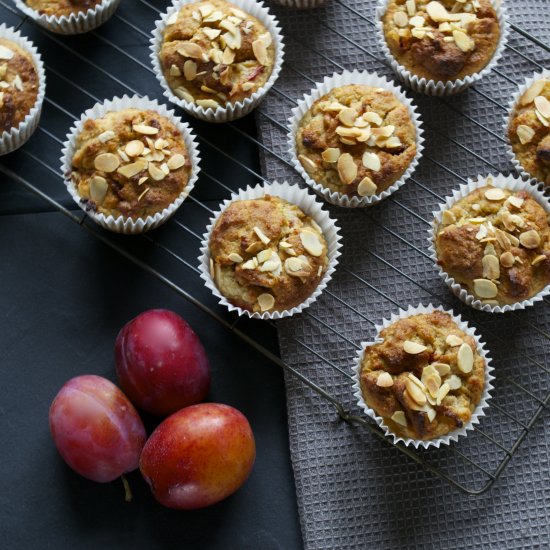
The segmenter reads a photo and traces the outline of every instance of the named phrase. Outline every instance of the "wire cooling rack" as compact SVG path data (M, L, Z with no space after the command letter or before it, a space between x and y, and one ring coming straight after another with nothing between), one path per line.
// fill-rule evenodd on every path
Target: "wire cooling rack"
M218 135L203 123L192 121L200 143L202 158L206 157L196 190L188 200L195 208L182 208L165 226L149 234L128 238L105 232L72 204L66 193L58 161L61 146L68 129L81 113L96 102L115 95L134 94L162 98L148 59L149 38L154 22L167 5L160 0L137 0L123 4L111 21L98 30L81 37L60 37L44 31L17 11L9 1L0 0L0 15L11 26L19 28L33 40L45 59L48 91L39 130L22 149L0 160L0 173L37 195L76 224L158 279L272 361L296 377L333 405L343 420L363 426L390 446L466 493L479 494L488 490L498 478L550 402L550 368L526 349L515 349L515 357L523 372L514 377L498 371L498 381L513 389L513 406L499 405L497 399L492 400L490 409L511 423L510 436L504 442L485 427L475 427L477 444L467 446L456 444L437 451L414 451L400 444L394 445L370 422L349 412L329 387L325 387L283 361L263 346L258 336L268 323L234 317L218 306L214 298L205 295L196 262L200 239L209 218L216 209L209 206L213 197L227 196L251 178L265 181L258 168L257 160L242 154L238 145L247 140L265 156L289 169L288 156L265 145L241 122L227 123ZM295 65L289 43L307 49L314 58L336 72L347 67L324 50L308 43L294 25L286 28L287 56L285 67L307 90L315 80ZM422 292L449 307L451 298L412 276L395 262L374 250L366 250L369 256ZM285 112L296 103L296 98L275 83L266 101L284 102L286 106L278 117L265 109L258 110L258 122L269 122L272 131L286 134ZM347 46L382 64L381 55L346 34L345 24L328 23L314 12L307 12L325 31L339 37ZM544 68L527 51L533 46L550 53L550 47L520 27L512 25L511 29L529 48L508 45L507 49L530 65L532 71ZM302 313L322 330L340 340L352 356L360 346L322 318L317 309ZM407 306L360 274L349 270L344 264L339 267L350 278L350 285L361 285L395 307ZM333 4L372 34L374 22L355 3L333 0ZM494 330L475 312L464 310L462 315L485 335L490 335L506 350L507 338ZM412 254L426 256L426 252L369 213L369 221L406 246ZM298 336L293 342L349 380L350 374ZM425 214L404 203L400 198L391 197L388 201L414 218L424 233L429 224ZM323 295L346 307L361 320L374 327L376 321L332 291L330 285ZM492 170L498 170L492 161L452 137L440 136ZM502 143L502 137L455 106L446 105L492 138ZM545 347L550 341L549 327L537 324L536 319L524 321ZM465 179L437 158L426 154L426 160L460 182ZM473 91L505 114L505 108L497 98L475 87ZM444 198L415 176L411 181L439 203ZM235 172L225 173L216 170L216 161L222 158L233 166ZM512 85L518 82L496 69L497 73ZM465 465L471 473L465 478L460 473Z

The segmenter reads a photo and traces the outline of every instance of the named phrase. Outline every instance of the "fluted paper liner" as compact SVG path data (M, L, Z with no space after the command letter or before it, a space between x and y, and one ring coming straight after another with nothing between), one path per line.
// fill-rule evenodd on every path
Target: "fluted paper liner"
M118 233L131 234L139 234L158 227L172 216L191 192L199 175L199 169L200 157L196 139L189 125L185 123L170 110L155 100L151 100L147 97L125 96L121 98L116 97L97 104L83 113L81 117L72 127L63 146L61 161L61 172L65 179L65 183L72 198L92 219L105 228ZM189 181L177 199L162 211L146 218L133 219L122 216L117 217L87 210L83 204L74 183L69 176L72 170L72 161L75 151L75 142L77 137L81 132L86 120L100 118L111 111L119 111L128 108L133 108L141 110L152 110L163 116L172 122L181 133L191 162Z
M329 203L343 207L353 208L370 206L381 201L402 187L412 175L416 168L422 155L424 138L421 119L415 105L405 94L404 90L400 86L375 73L355 70L340 72L324 78L323 82L316 83L315 87L298 102L297 106L292 109L292 116L289 120L289 131L287 135L287 140L292 164L305 181L311 187ZM407 107L412 122L416 132L416 154L401 177L389 187L380 193L375 195L366 197L350 196L332 190L316 182L303 167L298 158L296 147L296 136L300 122L314 102L331 91L332 89L351 84L359 84L379 88L383 88L393 93L396 98Z
M108 20L115 12L121 0L104 0L99 4L93 8L88 10L70 14L69 16L50 16L42 14L28 6L24 0L14 0L17 7L24 13L39 25L55 33L65 35L73 35L88 32L100 26Z
M25 37L20 32L4 24L0 24L0 38L6 39L15 43L26 51L30 53L38 76L38 89L36 101L22 122L17 126L3 132L0 136L0 156L7 154L21 147L32 135L38 126L41 114L46 88L46 81L44 67L41 57L33 43Z
M291 316L310 306L322 292L332 277L337 265L341 246L339 228L315 197L306 190L285 181L280 183L275 181L272 183L260 184L254 187L248 187L232 194L230 199L226 199L221 205L220 210L215 213L203 236L200 251L199 262L200 276L205 281L206 285L219 300L219 303L240 315L244 315L256 319L278 319ZM312 218L320 227L327 244L328 264L321 280L311 295L301 304L289 310L268 312L252 312L233 305L222 295L212 278L210 271L210 254L209 245L211 233L220 216L232 201L261 198L266 195L277 196L299 207L304 213Z
M474 424L479 424L480 420L485 414L485 410L488 406L488 402L491 397L490 393L493 388L492 382L495 378L492 374L491 360L485 347L476 331L451 310L446 310L441 307L434 307L431 303L426 306L421 304L417 307L409 306L407 310L400 309L397 313L392 313L390 319L384 319L380 325L376 325L377 336L374 341L362 342L352 369L353 387L354 395L357 399L357 404L365 413L368 417L372 418L388 437L392 438L394 444L399 443L417 448L425 448L434 447L438 448L442 445L447 445L474 429ZM417 440L410 438L404 438L391 431L384 421L383 417L379 416L364 400L360 384L361 365L366 347L383 342L379 335L381 331L397 321L418 314L428 314L436 311L441 311L449 314L461 330L476 340L478 354L485 360L485 383L483 392L480 400L472 414L470 421L462 427L455 430L441 437L428 440Z
M508 137L508 127L517 104L521 97L530 87L535 82L542 79L550 80L550 70L544 68L541 72L535 73L530 78L526 78L524 84L519 86L510 103L507 115L504 119L503 127L507 150L507 154L516 171L523 177L529 180L535 185L545 185L545 183L540 181L534 176L525 170L516 156L511 143Z
M550 213L550 200L539 191L527 182L517 177L500 174L490 175L484 176L478 175L476 180L468 179L467 183L461 185L458 189L453 191L453 195L445 198L445 203L440 205L438 210L433 212L434 219L429 234L429 249L430 255L441 277L445 283L461 301L477 310L493 313L501 313L523 309L541 300L550 293L550 284L533 297L511 304L494 306L489 304L485 304L465 287L455 281L437 262L437 256L435 248L436 231L442 222L442 216L444 211L449 209L457 202L476 189L488 185L514 191L525 191L531 194L548 213Z
M160 61L159 55L168 18L175 12L180 10L182 6L197 1L195 0L173 0L172 4L155 24L150 43L150 57L156 77L163 89L164 96L172 103L179 106L192 116L210 122L225 122L240 118L251 112L262 100L277 79L282 67L284 55L284 47L281 29L277 20L262 3L252 0L231 0L231 4L259 20L264 25L271 35L275 49L275 62L270 76L264 86L242 101L227 104L214 109L210 107L206 109L176 96L169 86L165 79Z
M465 76L464 78L446 82L418 77L398 62L392 54L388 46L384 35L382 19L391 0L378 0L378 5L376 11L376 29L379 45L387 61L401 80L414 91L433 96L444 96L456 94L464 90L488 74L498 63L503 54L508 37L509 30L506 11L500 0L493 0L493 5L499 22L500 34L497 47L492 57L487 64L480 72Z

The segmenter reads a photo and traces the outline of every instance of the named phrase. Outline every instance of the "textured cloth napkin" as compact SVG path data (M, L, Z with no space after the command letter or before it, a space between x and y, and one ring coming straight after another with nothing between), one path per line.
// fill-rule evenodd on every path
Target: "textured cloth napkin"
M518 84L542 66L548 66L549 54L512 29L507 49L496 70L462 95L442 99L413 94L425 125L426 150L413 179L388 200L369 209L354 211L327 206L342 228L345 249L337 273L320 299L306 313L277 323L283 359L339 400L354 414L361 414L353 397L349 375L358 343L375 337L372 321L378 323L402 306L432 303L461 312L488 344L496 376L493 398L480 426L484 433L473 432L452 445L465 459L448 448L416 452L421 458L472 490L478 490L490 479L468 459L492 474L525 429L510 414L526 425L550 392L550 300L518 313L495 315L477 312L462 305L443 284L427 254L427 232L434 208L467 177L512 170L505 153L502 125L508 103ZM286 375L290 443L304 543L307 549L514 548L550 548L550 446L548 410L544 411L492 488L478 497L463 494L364 428L341 421L330 404L290 374ZM256 114L262 143L266 146L262 156L264 177L304 184L288 163L286 127L295 100L311 89L314 82L340 69L365 69L393 77L382 57L373 28L375 1L329 0L324 8L302 11L271 5L284 29L287 57L282 75ZM508 2L509 20L547 43L550 39L549 0Z

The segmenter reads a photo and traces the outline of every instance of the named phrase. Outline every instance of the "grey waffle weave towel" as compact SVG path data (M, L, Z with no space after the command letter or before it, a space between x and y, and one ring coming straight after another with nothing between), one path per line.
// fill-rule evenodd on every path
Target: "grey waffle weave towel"
M358 415L348 376L355 353L355 345L374 336L373 326L399 307L431 302L463 313L487 341L496 369L496 386L487 416L482 421L483 434L474 432L454 446L466 459L448 449L418 452L421 457L467 487L477 490L490 478L468 462L469 458L491 474L523 431L522 425L508 417L509 412L526 425L550 391L550 302L541 303L526 311L496 317L466 309L444 286L426 254L426 232L433 208L467 177L512 169L505 156L501 125L506 106L516 86L541 66L549 66L549 54L512 30L508 48L497 69L472 89L454 98L438 99L415 95L426 128L426 152L413 179L390 199L368 210L357 211L329 208L344 231L344 254L337 274L322 297L307 313L278 323L282 358L324 388ZM545 411L490 491L475 497L459 492L365 429L340 422L333 407L291 375L286 376L291 451L304 541L306 549L367 549L550 548L550 415ZM268 151L263 154L264 177L303 183L288 164L285 128L294 100L310 90L313 82L338 70L358 68L393 75L382 61L373 26L375 1L328 0L326 7L302 12L272 5L284 28L288 61L279 81L257 113L260 136ZM550 39L550 0L525 0L507 3L511 21L547 43ZM329 366L304 345L333 363ZM532 393L530 397L518 385Z

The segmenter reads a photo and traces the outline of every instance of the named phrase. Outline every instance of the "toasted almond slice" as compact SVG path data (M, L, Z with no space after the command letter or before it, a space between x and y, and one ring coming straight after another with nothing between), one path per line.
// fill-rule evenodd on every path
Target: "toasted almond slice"
M271 258L273 250L269 249L265 249L261 251L257 254L257 259L259 263L263 263L267 261Z
M538 95L540 96L535 97L534 102L536 108L541 114L545 119L550 119L550 103L545 96Z
M384 388L393 386L393 379L391 375L387 372L383 371L385 372L381 372L377 379L376 385Z
M412 400L416 402L419 406L425 405L427 400L426 396L420 388L413 382L408 378L405 383L406 390Z
M149 179L148 176L142 176L138 181L138 186L140 186L144 183Z
M413 341L407 340L403 342L403 348L406 353L415 355L423 352L427 350L426 346Z
M438 22L449 21L449 14L444 6L440 3L436 1L432 1L427 4L426 9L428 15L433 21Z
M408 18L407 14L403 11L396 11L394 14L393 19L395 24L399 27L406 27L408 24Z
M407 12L410 17L414 16L416 12L416 1L414 0L406 0L405 4Z
M184 64L184 76L187 81L191 81L195 79L196 78L197 70L197 63L191 59L187 59Z
M285 260L285 269L287 273L292 274L301 271L304 266L302 260L296 257L290 257Z
M437 414L435 410L431 407L430 406L426 412L428 419L431 423L434 420Z
M500 188L494 187L487 189L484 194L487 199L493 201L499 201L503 200L506 196L505 192Z
M338 112L343 109L345 108L345 106L339 103L334 101L334 102L327 103L321 106L321 110L325 112Z
M3 45L0 45L0 59L3 60L9 60L13 58L15 54L11 49Z
M132 140L126 144L125 150L126 154L130 157L134 157L138 156L142 154L145 148L145 146L142 141L138 140Z
M516 131L517 136L521 144L526 144L531 142L535 134L535 130L527 125L519 124Z
M203 17L207 17L214 11L214 7L213 5L209 3L205 3L205 4L200 5L199 4L198 9Z
M488 299L496 297L498 293L498 289L495 283L489 280L485 279L474 279L474 290L475 294L481 298L486 298Z
M366 151L363 155L362 162L364 167L371 170L375 171L379 171L381 167L381 162L379 156L375 153Z
M275 300L273 296L272 295L267 293L263 293L258 296L257 300L258 304L260 307L261 312L264 312L269 310L273 308L275 304Z
M529 249L533 249L538 247L540 243L540 237L539 233L535 230L531 230L524 232L519 235L519 240L522 246Z
M94 166L97 170L108 173L114 172L120 164L119 158L115 155L111 153L102 153L95 157L94 162Z
M177 77L181 76L181 72L178 66L174 64L172 64L169 70L170 77L171 76Z
M530 88L525 92L520 100L520 105L527 105L534 101L534 100L540 93L543 89L546 83L546 80L538 80L532 84Z
M357 117L354 123L354 126L357 128L365 128L369 126L369 122L365 120L365 119L361 117Z
M371 136L371 131L372 131L370 127L366 127L362 129L360 129L360 133L356 137L357 142L363 143L367 141L368 141Z
M362 179L357 188L357 191L359 195L364 197L376 195L377 191L377 186L372 179L366 176Z
M395 411L391 417L391 420L395 422L395 423L405 427L407 426L407 420L404 412L402 411Z
M441 384L441 377L438 372L433 369L435 372L428 373L426 376L422 375L422 380L432 397L436 397Z
M301 154L298 157L303 167L309 172L317 170L317 164L307 156Z
M451 371L451 369L449 365L444 363L433 363L433 366L437 372L438 372L441 377L447 376Z
M236 253L231 253L228 255L228 259L233 262L236 263L241 263L243 262L243 258L238 254Z
M370 111L363 113L362 118L368 122L377 125L375 126L379 126L382 124L383 120L379 114L375 112Z
M205 109L212 108L212 109L216 109L219 107L219 103L212 99L202 99L196 101L196 104Z
M437 398L436 396L437 402L435 404L440 405L442 401L449 392L450 388L449 384L445 382L439 389L437 393Z
M170 157L170 158L167 163L169 169L172 170L176 170L184 166L186 161L184 155L177 153Z
M101 143L105 143L113 139L116 135L114 131L108 130L98 135L98 139Z
M449 387L450 390L455 390L459 389L462 385L462 381L460 377L456 375L453 374L446 379L445 382Z
M198 44L189 41L185 41L180 44L176 49L177 53L184 57L202 60L204 52L202 48Z
M483 274L483 278L498 280L500 276L500 268L499 259L494 255L486 255L482 258Z
M548 127L550 126L550 123L548 119L542 115L538 109L535 109L535 113L538 119L543 125L543 126Z
M264 245L268 245L270 241L270 240L265 234L259 227L255 226L253 230L260 240Z
M474 358L472 349L467 343L463 343L460 347L457 354L457 363L459 370L465 373L468 373L472 371L473 367Z
M160 181L164 179L166 175L162 170L153 163L149 163L148 168L149 175L156 181Z
M284 249L292 248L292 245L289 243L285 241L280 241L279 244L280 247Z
M258 265L258 264L255 258L253 258L245 262L240 266L242 269L251 270L255 269Z
M268 64L269 59L267 50L265 42L261 39L257 39L252 43L252 47L254 55L260 64L264 66Z
M271 259L261 265L259 269L262 272L275 272L281 269L281 262L278 256L276 256L277 260Z
M91 198L97 205L101 205L105 198L106 194L108 190L108 184L106 179L100 176L94 176L90 181L89 189Z
M446 338L446 343L451 347L455 347L460 345L464 342L462 338L458 336L453 334L449 334Z
M542 254L541 254L539 255L538 255L532 260L531 265L534 266L538 265L540 263L545 260L546 260L546 255Z
M456 44L461 51L466 52L473 50L475 46L474 40L465 33L458 30L454 30L452 35Z
M410 26L415 27L423 27L425 23L425 18L419 15L410 18L408 22Z
M354 181L357 176L358 170L352 156L348 153L343 153L339 158L337 162L337 167L340 179L344 184L349 185Z
M211 12L208 16L202 16L204 17L203 21L206 23L211 23L216 22L221 20L224 16L223 12L219 10L216 10Z
M333 163L337 162L340 155L340 149L338 148L327 148L321 155L322 157L325 162Z
M207 37L211 40L214 40L221 35L221 30L219 29L215 29L207 27L205 27L201 29Z
M194 98L190 93L189 91L184 88L180 86L174 90L174 94L181 99L190 103L194 103Z
M338 126L335 131L339 136L349 138L354 138L358 136L362 135L363 130L355 127Z
M383 147L388 148L397 148L401 146L402 144L401 140L396 136L393 136L389 138L384 142Z
M446 225L450 225L456 223L456 217L453 212L449 211L451 210L447 210L442 213L442 223Z
M221 60L222 64L227 65L231 65L235 60L236 55L234 51L227 47L224 49Z
M135 162L130 164L126 164L120 167L117 172L127 178L131 178L138 174L144 170L148 168L148 162L142 159L140 159Z
M138 133L145 135L154 135L158 134L159 130L159 129L149 125L143 124L134 124L133 126L133 130Z
M320 239L318 234L310 230L305 229L300 232L300 239L303 246L306 251L313 256L318 257L322 255L324 249L323 244Z
M420 40L422 40L426 35L426 31L423 29L417 28L413 28L411 31L411 35L416 38ZM447 36L443 39L446 40Z
M391 137L395 130L395 126L393 125L388 125L381 127L372 129L372 134L378 137L384 137L386 138Z
M519 209L523 205L524 201L525 200L515 195L510 195L507 200L507 201L515 207Z
M515 258L513 254L509 251L506 251L500 255L500 262L504 268L509 268L513 266L515 262Z
M345 125L349 127L354 126L355 121L357 117L357 111L352 108L346 107L338 112L338 119Z

